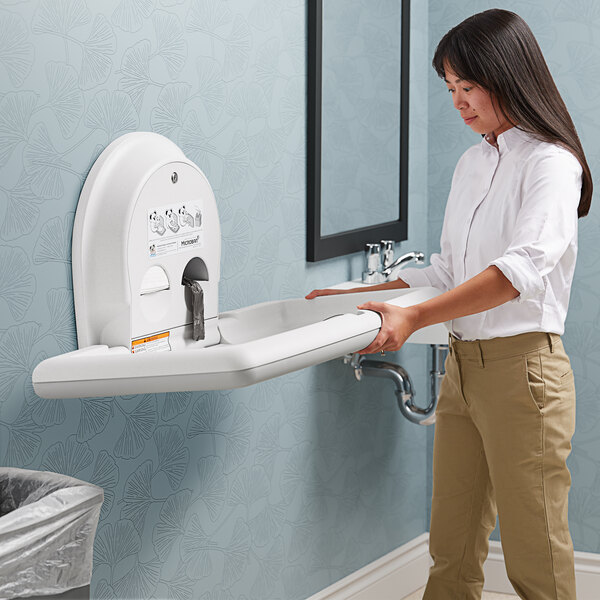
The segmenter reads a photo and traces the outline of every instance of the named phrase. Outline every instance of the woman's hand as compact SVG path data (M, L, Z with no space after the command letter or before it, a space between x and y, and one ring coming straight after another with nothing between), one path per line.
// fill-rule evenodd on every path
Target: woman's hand
M417 325L417 315L412 307L403 308L380 302L366 302L356 308L363 310L371 310L377 312L381 315L382 321L381 329L376 337L370 345L358 352L360 354L366 354L375 353L383 351L395 351L399 349L410 335L419 328Z
M349 290L339 289L315 289L305 296L306 299L312 299L319 296L332 295L355 292L358 290L353 289Z
M379 284L375 284L373 285L347 289L316 289L309 293L305 298L308 299L312 299L318 296L329 295L353 293L359 293L372 292L386 290L407 288L410 286L401 279L397 278L395 280Z

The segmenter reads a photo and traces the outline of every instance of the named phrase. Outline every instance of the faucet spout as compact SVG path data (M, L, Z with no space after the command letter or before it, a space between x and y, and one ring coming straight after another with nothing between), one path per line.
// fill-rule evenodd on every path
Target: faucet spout
M420 252L413 251L405 254L396 259L394 262L384 269L383 269L382 273L387 279L391 274L393 270L402 268L409 262L413 261L417 264L424 264L424 253Z

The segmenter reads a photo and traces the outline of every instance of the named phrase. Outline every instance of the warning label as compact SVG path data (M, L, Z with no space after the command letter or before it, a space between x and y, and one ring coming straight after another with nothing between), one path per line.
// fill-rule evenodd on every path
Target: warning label
M170 332L166 332L155 335L131 340L131 352L134 353L151 352L170 351L171 349L169 339Z
M147 224L148 230L147 244L149 256L154 258L189 250L203 246L203 224L202 211L200 201L189 205L177 204L170 204L148 210Z

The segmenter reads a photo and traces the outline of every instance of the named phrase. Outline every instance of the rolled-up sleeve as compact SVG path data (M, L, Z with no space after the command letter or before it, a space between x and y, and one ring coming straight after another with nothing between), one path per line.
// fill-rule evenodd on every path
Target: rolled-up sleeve
M534 157L524 166L525 172L522 186L522 203L517 216L515 230L508 247L502 255L489 263L487 267L494 265L500 270L520 294L510 302L520 303L530 299L543 299L545 292L545 276L554 269L576 235L577 229L577 209L580 198L582 168L577 159L568 151L557 148L555 152L538 157Z

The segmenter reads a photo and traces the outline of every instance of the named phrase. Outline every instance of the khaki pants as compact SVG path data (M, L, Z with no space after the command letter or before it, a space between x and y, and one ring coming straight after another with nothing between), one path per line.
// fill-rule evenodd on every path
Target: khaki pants
M450 335L449 346L436 414L433 467L433 491L430 533L430 551L433 562L423 600L468 600L481 598L484 582L483 565L488 553L489 538L498 517L507 574L518 596L526 600L576 600L573 547L568 525L568 494L572 479L566 463L575 426L575 387L570 362L559 335L554 333L532 332L487 340L462 341Z

